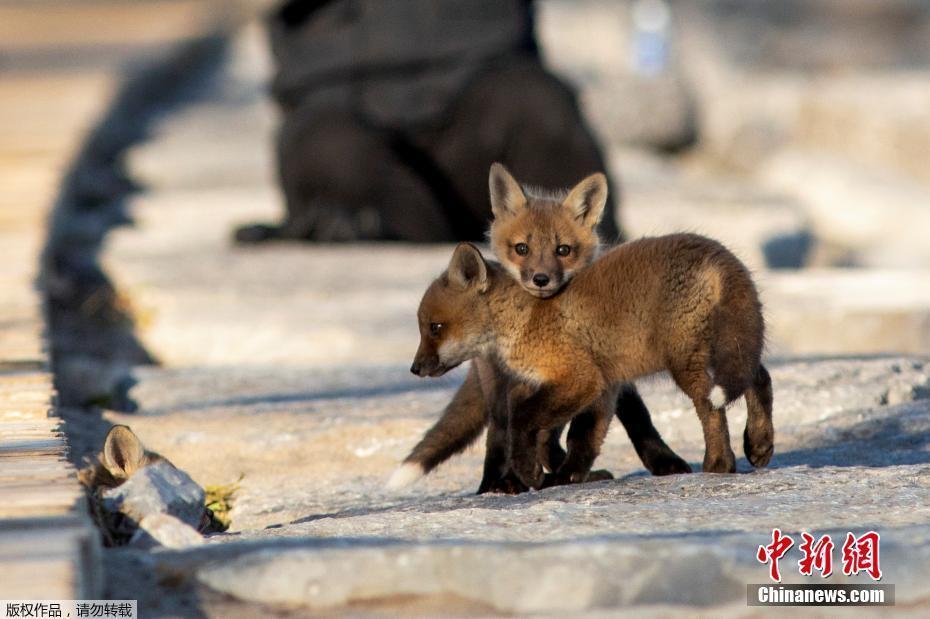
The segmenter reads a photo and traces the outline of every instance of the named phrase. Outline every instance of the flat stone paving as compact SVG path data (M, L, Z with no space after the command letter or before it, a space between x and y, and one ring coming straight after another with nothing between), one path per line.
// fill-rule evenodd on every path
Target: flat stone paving
M0 85L0 186L5 189L0 197L0 245L5 253L0 273L0 287L4 292L0 305L0 517L0 598L72 598L99 593L100 581L94 548L95 538L83 508L83 493L66 458L67 448L58 417L52 416L53 388L43 336L44 327L40 297L34 283L44 231L44 218L53 201L59 178L85 132L104 107L111 92L112 82L93 70L79 76L30 71L14 73L4 69ZM0 56L12 56L41 44L41 32L24 32L22 14L41 20L36 11L1 8L0 13Z
M137 175L160 180L132 204L136 225L113 233L103 259L108 272L132 304L139 338L163 364L134 370L137 414L106 413L107 422L129 424L147 446L167 457L203 485L241 481L229 532L211 536L205 546L183 551L110 550L105 553L109 596L138 597L153 615L250 616L266 614L371 615L408 614L629 616L759 616L745 605L746 583L766 583L767 570L754 559L757 546L769 542L773 526L793 534L881 531L884 583L896 584L896 616L925 616L930 610L924 579L930 563L930 359L913 355L789 357L787 346L770 360L775 388L776 453L770 468L754 472L741 456L738 475L689 475L655 479L645 474L621 429L614 424L597 465L613 470L616 480L511 496L475 496L483 449L475 446L408 490L388 492L382 484L451 397L463 373L436 380L415 379L406 371L417 342L414 314L420 293L449 257L451 246L413 247L403 245L234 247L228 240L233 224L278 217L278 196L270 183L269 162L243 150L267 142L274 119L260 90L263 67L253 31L239 42L223 91L163 124L153 141L129 155ZM640 385L658 427L672 447L698 468L704 447L694 411L667 379L655 378ZM241 145L202 162L186 159L172 172L172 157L220 133L238 109ZM797 550L781 563L787 582L812 582L797 574ZM738 404L729 415L735 448L746 416ZM829 582L870 582L867 577L833 576ZM818 353L837 352L837 334ZM770 300L775 324L783 306ZM833 608L809 616L837 616Z

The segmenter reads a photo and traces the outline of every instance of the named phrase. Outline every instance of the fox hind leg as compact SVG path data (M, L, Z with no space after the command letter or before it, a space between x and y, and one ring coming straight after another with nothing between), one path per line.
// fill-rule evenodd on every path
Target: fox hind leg
M769 463L774 451L774 433L772 409L773 403L773 396L771 378L766 368L759 364L753 383L745 393L748 414L746 426L744 433L744 453L751 464L755 467L764 467Z
M490 414L483 392L476 364L472 362L465 380L443 413L441 417L414 448L387 482L388 488L399 488L410 484L428 473L441 463L465 449L477 439L488 422Z
M652 422L649 411L634 384L623 384L616 402L616 415L624 427L638 456L647 470L652 474L658 476L692 472L691 467L666 444Z
M725 410L723 406L715 407L710 398L713 387L711 376L707 369L706 354L696 353L691 356L685 365L670 368L672 376L676 383L689 397L693 403L702 426L705 442L705 456L703 466L703 472L724 473L732 473L736 472L735 457L731 445Z

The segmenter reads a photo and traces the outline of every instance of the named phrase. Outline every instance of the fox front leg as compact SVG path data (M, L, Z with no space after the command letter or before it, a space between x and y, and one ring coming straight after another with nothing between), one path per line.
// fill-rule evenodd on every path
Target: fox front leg
M509 402L509 453L510 467L516 477L528 486L539 489L543 482L542 468L537 457L540 432L548 431L568 422L580 411L586 408L600 392L596 390L586 390L582 385L576 384L569 388L556 387L552 385L544 385L533 391L525 390L511 390Z
M616 397L616 390L612 389L604 393L590 406L572 419L567 439L568 445L568 454L562 466L544 479L546 486L588 482L592 466L599 453L613 415ZM599 471L594 473L594 480L613 478L608 471Z

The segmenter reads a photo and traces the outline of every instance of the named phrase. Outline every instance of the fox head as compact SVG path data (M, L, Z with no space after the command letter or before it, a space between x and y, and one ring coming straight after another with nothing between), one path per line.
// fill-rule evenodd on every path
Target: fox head
M489 265L485 262L478 249L467 243L461 243L456 247L447 270L431 284L423 296L417 314L421 339L411 370L415 375L436 377L442 375L464 362L483 353L491 342L490 325L490 312L485 295L490 288Z
M79 480L93 492L103 489L116 487L126 482L132 475L145 466L164 459L158 454L146 450L136 435L126 425L115 425L109 431L105 439L103 449L97 457L95 463L79 473Z
M593 174L581 181L564 196L537 195L521 187L502 164L493 163L489 178L490 199L494 218L489 233L491 247L504 268L532 295L543 298L556 294L568 283L578 269L588 265L595 259L600 243L596 227L602 217L607 198L607 179L602 173Z

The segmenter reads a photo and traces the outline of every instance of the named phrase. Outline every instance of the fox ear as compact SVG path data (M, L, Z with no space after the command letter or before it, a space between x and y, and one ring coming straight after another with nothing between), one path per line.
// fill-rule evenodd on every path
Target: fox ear
M490 169L489 180L490 199L493 216L497 218L515 214L517 210L526 204L526 197L522 189L515 179L501 163L493 163Z
M570 209L576 218L592 227L598 224L602 217L608 194L607 180L604 174L597 173L587 177L576 185L570 192L563 202L563 205Z
M101 462L105 469L118 479L127 479L145 464L146 457L144 447L136 435L126 425L115 425L108 433L105 439Z
M488 289L488 276L487 265L478 249L469 243L460 243L456 248L451 259L448 270L448 278L451 284L464 290L475 285L481 293Z

